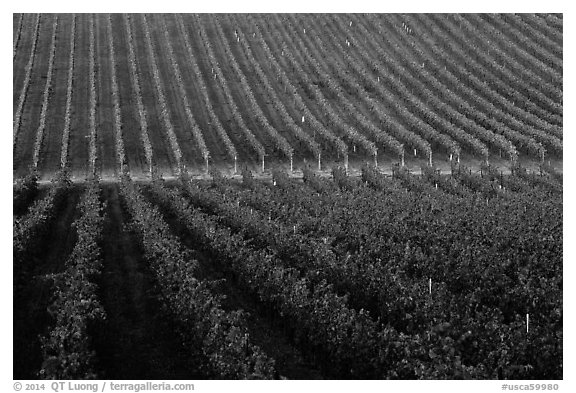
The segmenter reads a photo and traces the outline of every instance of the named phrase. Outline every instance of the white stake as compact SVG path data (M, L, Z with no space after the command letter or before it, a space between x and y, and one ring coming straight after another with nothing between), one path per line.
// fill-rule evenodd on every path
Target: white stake
M303 115L302 118L301 122L304 123L305 122L305 118Z
M451 153L449 157L449 161L452 161L453 159L453 154Z
M290 172L293 172L293 158L291 154L290 159Z
M529 315L527 312L526 317L526 330L528 334L529 331Z
M432 280L433 279L429 278L429 292L430 296L432 292Z
M417 151L418 150L414 149L414 154L415 158L417 155Z
M262 155L262 171L263 173L265 169L264 156L265 155Z
M237 172L237 156L234 156L234 174L238 173Z
M293 226L294 234L296 234L296 225Z

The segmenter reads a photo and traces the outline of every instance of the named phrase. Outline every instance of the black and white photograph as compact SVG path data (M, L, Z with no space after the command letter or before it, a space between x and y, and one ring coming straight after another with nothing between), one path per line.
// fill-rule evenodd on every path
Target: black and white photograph
M5 338L11 346L12 379L5 391L103 391L214 390L203 381L277 380L266 391L297 380L380 381L366 391L385 391L387 381L482 380L486 391L527 390L565 391L564 350L563 70L564 14L557 4L547 12L448 12L335 11L327 3L320 11L261 12L235 7L187 12L99 9L73 13L76 7L54 7L63 11L12 12L13 68L13 138L11 154L13 207L12 305L12 335Z

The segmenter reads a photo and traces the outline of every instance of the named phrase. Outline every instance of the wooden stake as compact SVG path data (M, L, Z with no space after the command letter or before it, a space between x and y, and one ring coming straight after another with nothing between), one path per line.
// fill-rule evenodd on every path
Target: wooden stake
M344 157L344 162L346 174L348 174L348 155L347 153Z

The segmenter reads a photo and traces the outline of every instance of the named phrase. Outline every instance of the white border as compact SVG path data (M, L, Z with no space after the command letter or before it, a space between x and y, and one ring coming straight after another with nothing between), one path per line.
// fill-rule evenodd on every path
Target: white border
M422 1L400 2L355 0L335 2L331 1L292 0L277 2L240 0L236 1L182 1L164 0L147 3L100 0L93 2L65 1L33 1L4 3L2 17L4 29L2 36L2 52L5 56L3 75L12 75L8 56L12 42L12 12L172 12L387 12L551 12L564 13L564 94L565 122L564 129L569 130L564 136L565 151L570 152L575 145L574 102L573 90L574 84L573 74L568 71L576 69L572 47L574 46L574 17L566 1L509 1L485 0L476 2L462 1ZM333 392L349 392L355 390L381 392L385 389L389 391L454 392L500 392L502 382L496 381L278 381L271 382L257 381L196 381L196 391L215 391L263 392L273 390L277 392L292 392L297 389L323 390ZM571 228L575 221L575 204L571 203L573 196L574 175L570 169L576 167L576 156L567 155L564 163L565 181L564 228L564 282L569 284L564 287L564 381L559 381L561 391L576 391L574 360L575 346L571 329L574 325L573 301L574 293L573 285L575 256L574 251L575 238ZM2 281L0 298L5 317L0 325L3 351L0 360L0 391L13 392L12 367L12 301L11 258L7 257L0 260ZM12 230L10 224L11 203L9 198L13 191L7 187L12 176L8 169L12 167L12 144L9 140L11 98L9 94L12 89L6 88L2 94L4 127L0 155L2 180L2 224L1 228L2 244L7 252L11 254L10 239Z

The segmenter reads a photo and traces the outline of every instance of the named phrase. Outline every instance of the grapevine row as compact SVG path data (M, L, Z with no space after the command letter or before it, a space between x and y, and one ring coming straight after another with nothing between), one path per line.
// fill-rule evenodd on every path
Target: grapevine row
M513 142L527 149L532 154L539 155L543 155L543 147L533 139L507 127L506 125L502 125L487 117L484 113L480 113L467 102L446 87L435 75L420 67L410 66L412 63L407 61L409 67L412 68L413 72L424 77L427 82L426 86L431 86L446 95L449 100L449 104L442 103L430 98L436 108L442 111L448 116L455 117L459 123L471 130L480 138L498 148L505 151L513 162L516 159L517 152ZM440 67L435 64L433 57L426 56L418 46L412 44L412 49L420 56L420 60L424 61L428 60L438 70ZM414 86L423 88L424 84L413 77ZM502 118L507 116L504 113L490 104L493 111L500 114ZM497 132L498 134L484 127L487 124L491 125L493 130ZM453 80L453 85L460 86L461 82L457 83ZM427 95L433 94L426 90ZM548 139L544 133L543 139ZM475 95L472 95L472 99L475 100ZM538 134L542 136L542 131ZM442 74L442 70L438 71Z
M17 179L13 187L13 212L14 216L19 216L25 213L31 203L38 193L38 174L34 171L32 171L23 178Z
M97 100L96 83L96 66L95 64L96 60L95 45L94 22L94 16L90 13L89 22L89 99L89 169L91 174L96 174L97 144L96 115Z
M552 84L542 79L542 77L527 69L524 64L520 63L503 49L501 49L498 45L490 44L489 47L492 52L498 56L499 61L503 62L506 66L510 67L512 72L517 73L518 76L529 81L533 86L546 94L551 99L555 102L562 101L562 92L556 87L558 82L562 86L562 83L554 80ZM495 37L500 38L499 40L504 46L508 46L506 40L502 39L498 33L494 33L489 36L467 19L458 15L455 19L463 25L464 29L467 33L479 38L481 42L490 42L490 38ZM472 14L470 18L480 23ZM528 64L531 62L527 60Z
M337 83L333 79L330 75L323 73L319 64L309 51L304 42L295 31L289 31L287 34L291 43L295 39L306 64L311 63L315 71L327 85L331 93L335 94L341 104L345 106L347 113L364 128L369 130L372 135L376 136L379 142L383 143L392 149L396 154L401 156L403 151L403 146L394 138L389 135L384 131L380 130L355 108L343 94ZM377 148L374 143L367 138L353 127L347 126L344 130L352 140L356 141L361 144L364 149L372 156L376 156L377 152Z
M180 222L186 226L190 235L224 262L222 267L228 270L253 292L257 294L262 302L272 305L285 320L285 324L295 331L299 339L307 343L312 351L324 354L324 359L331 364L331 372L349 377L376 377L386 372L385 363L393 361L379 356L379 349L384 350L385 342L379 342L379 333L376 325L365 311L356 312L348 307L345 299L334 294L331 287L324 282L312 286L307 278L300 278L298 273L293 269L283 267L273 254L248 248L241 238L218 226L216 222L197 210L190 208L187 201L173 192L155 187L154 193L166 207L173 211Z
M297 125L289 114L285 106L276 93L269 81L268 78L253 55L245 36L241 29L236 30L236 31L246 56L250 63L254 68L264 87L267 94L276 110L281 116L284 122L297 138L302 141L315 156L320 160L320 147L301 127Z
M188 55L188 60L190 61L196 80L200 87L200 91L203 99L203 103L207 110L211 121L218 134L224 143L229 156L236 161L238 154L236 149L222 125L214 110L212 103L209 97L207 87L204 81L199 67L196 60L197 55L195 55L191 45L186 27L183 22L181 15L176 15L176 20L178 27L178 31L183 39Z
M136 101L138 112L139 127L140 127L142 141L148 166L152 173L153 157L153 152L151 143L149 138L148 131L147 112L142 99L142 93L140 83L140 76L137 67L131 23L131 18L127 15L123 15L124 25L126 32L128 48L128 61L130 69L130 76Z
M205 48L213 70L214 79L218 78L218 80L226 98L227 104L230 108L233 116L238 126L252 147L256 152L260 160L264 163L265 150L263 146L248 128L236 104L232 95L231 90L215 56L211 43L202 24L198 19L196 21L201 40Z
M534 56L537 56L539 60L546 63L554 68L556 72L562 72L563 67L562 56L562 48L541 33L533 30L530 26L525 23L520 16L512 14L502 14L497 16L487 15L482 15L497 24L500 30L505 29L507 34L511 33L523 47L526 50Z
M22 122L22 112L26 100L31 78L32 68L33 67L36 53L36 48L39 35L41 16L39 13L36 18L35 26L32 38L32 44L28 62L25 69L25 73L23 85L20 94L16 111L13 122L13 147L16 148L16 141Z
M530 70L534 74L539 73L541 78L550 78L554 85L562 85L562 76L554 69L540 61L533 53L535 49L526 50L514 42L510 37L515 37L514 30L507 24L505 28L505 33L492 25L496 23L496 19L487 15L482 17L479 15L469 14L468 18L475 22L477 26L481 26L484 34L489 34L498 41L506 52L515 54L514 58L514 62L525 66L526 71ZM487 18L490 23L485 23Z
M320 63L316 59L312 58L312 63L316 71L327 81L327 85L331 92L337 96L348 112L376 141L391 149L391 151L399 156L403 156L404 150L404 146L396 138L392 136L386 131L377 126L359 111L344 95L341 87L335 81L330 78L329 74L322 70ZM364 102L367 102L371 110L377 111L377 105L374 100L368 99L362 94L362 88L352 79L347 76L340 68L335 68L339 78L344 80L355 90L356 94L360 94ZM318 38L313 29L311 29L311 35L312 39L319 47L323 48L323 44ZM420 139L419 142L428 156L431 152L430 145ZM347 61L352 62L352 59L347 58ZM386 117L382 117L386 121ZM312 49L312 44L309 45Z
M70 132L71 120L71 112L73 88L75 57L76 21L76 15L73 13L72 20L72 26L70 36L70 46L69 57L66 104L64 122L64 126L61 146L62 146L60 161L61 168L66 168L68 160L68 153Z
M107 29L108 43L110 52L109 55L110 61L111 83L112 98L114 118L113 125L114 123L114 135L117 159L120 166L120 172L123 173L128 170L126 163L126 159L122 131L123 126L120 105L120 100L118 84L116 74L116 67L115 52L113 36L111 16L109 13L107 16Z
M373 72L380 71L376 82L366 71L363 67L358 65L356 60L346 54L344 55L349 59L347 64L353 67L358 75L369 85L371 89L375 90L384 101L388 107L392 108L403 121L415 131L411 132L418 137L415 132L420 133L427 143L432 141L442 146L452 154L459 156L460 152L460 146L451 137L439 132L424 121L423 120L431 117L435 120L435 125L447 125L445 121L426 109L424 103L410 93L401 82L388 72L382 70L380 64L370 59L367 55L362 53L362 48L358 46L364 59L369 64L370 68ZM481 143L473 138L468 137L468 143L476 150L482 152L484 148ZM378 111L379 104L376 100L368 98L368 106L372 110ZM392 90L383 88L383 85L393 86L398 93L394 94ZM425 153L429 154L431 150L429 146L420 147ZM401 100L406 100L413 105L407 107L401 103ZM388 119L380 115L381 121L386 122ZM414 114L414 108L416 108L416 113L419 113L420 118ZM385 83L381 84L379 79L383 77ZM349 37L351 43L355 41L354 37ZM344 52L342 49L338 52ZM357 47L357 43L353 46Z
M532 110L542 109L537 115L545 119L549 119L555 124L561 125L562 106L543 93L538 86L533 86L524 79L502 65L500 61L490 57L490 49L483 48L467 37L461 32L449 18L442 18L432 15L428 19L435 24L439 24L445 32L446 39L441 42L458 42L466 49L466 53L463 52L462 58L467 59L465 64L472 66L479 62L480 64L478 69L485 73L487 68L490 70L492 75L498 75L498 78L492 77L485 81L491 84L496 83L502 79L502 83L495 86L494 90L499 93L508 95L513 101L513 104L525 105ZM474 57L469 55L474 53ZM531 99L535 101L533 105ZM451 49L454 45L450 45Z
M439 49L429 39L423 38L430 44L429 48L434 52L435 56L439 56L445 63L450 65L450 70L439 67L433 62L429 63L444 77L453 80L453 86L461 91L465 94L480 107L493 106L493 103L498 103L527 125L546 130L555 136L562 137L562 128L541 119L534 114L542 115L541 110L536 110L535 106L531 107L535 114L529 112L516 106L516 105L497 91L492 90L487 84L486 79L481 80L456 62L443 51ZM449 43L450 48L469 66L475 71L479 73L483 69L476 62L464 54L460 49ZM502 90L511 91L515 99L522 99L516 91L507 86L504 86L500 80L492 75L489 81ZM447 39L434 25L426 20L420 22L418 26L426 26L442 39ZM474 91L464 85L460 82L456 83L458 77L464 78L475 87ZM478 93L479 91L485 98L481 97Z
M95 367L96 361L88 331L91 323L106 319L106 314L99 300L98 288L95 281L101 272L102 264L101 251L98 243L102 236L104 219L101 215L103 206L99 199L100 187L97 180L89 184L80 205L81 216L73 223L77 236L77 240L73 250L66 262L65 272L53 275L55 291L55 299L50 307L55 323L45 337L41 338L43 358L43 363L39 374L42 379L97 379Z
M508 112L511 111L517 113L514 109L514 105L505 100L500 108L494 106L493 103L478 96L477 91L467 87L456 79L451 73L436 66L433 57L431 62L435 67L440 75L449 77L452 83L450 84L460 91L464 91L467 99L463 102L462 98L458 97L453 101L454 105L460 105L464 111L464 114L481 124L489 124L494 129L503 134L509 139L515 143L522 144L526 147L533 153L540 153L538 144L544 144L549 148L558 153L562 153L562 142L554 135L550 135L547 131L561 136L561 128L546 126L543 131L540 124L538 128L535 128L518 120ZM475 83L480 88L484 85L473 75L467 74L468 79ZM414 47L421 58L430 59L430 57L423 54L421 49ZM475 104L481 110L479 111L471 107L468 102ZM493 115L494 119L486 117L487 112ZM445 53L440 53L440 56L446 57ZM507 112L504 112L501 108L506 108ZM434 49L433 45L430 46Z
M505 150L513 158L517 155L516 151L513 145L503 137L496 135L490 131L478 126L445 103L439 100L436 95L430 91L430 85L434 86L438 89L443 88L443 85L438 86L438 81L431 78L429 85L425 85L416 78L413 74L427 76L428 74L421 67L417 67L411 62L406 61L403 65L392 58L379 47L376 47L376 51L379 56L378 60L385 61L389 68L400 74L404 82L410 90L408 94L413 95L414 90L418 91L420 96L424 96L420 100L424 99L429 107L432 111L428 112L423 105L416 106L420 112L422 117L433 117L436 123L443 124L445 130L455 138L461 141L465 141L477 152L478 152L487 160L488 151L485 142L496 143L500 148ZM392 41L388 32L384 32L385 39L388 46L393 48L394 51L400 51L398 44ZM380 73L385 72L379 66L378 61L372 59L371 64L378 69ZM478 145L479 141L483 145Z
M23 13L20 13L18 19L16 32L13 39L13 59L15 58L17 49L20 41L23 23L23 19L24 15Z
M59 173L53 181L53 185L45 197L34 202L28 210L27 214L14 220L13 227L13 253L14 279L16 283L17 281L26 278L22 276L28 262L28 257L39 245L47 233L52 222L71 184L63 173Z
M150 29L145 14L141 14L141 18L144 30L146 43L147 44L149 61L152 67L153 75L153 80L155 88L155 95L160 107L160 118L162 119L172 151L177 167L178 173L183 168L182 157L182 153L171 121L169 108L166 100L154 49L151 38Z
M360 72L361 67L357 66L354 61L350 63L369 86L373 89L391 106L417 131L430 141L434 141L447 149L452 154L459 155L460 148L455 141L463 142L482 155L486 153L486 146L474 137L464 132L433 112L429 111L425 104L416 96L411 93L402 82L394 76L400 68L396 63L388 64L390 56L383 56L378 62L364 54L362 57L372 70L378 73L377 81L365 73ZM395 96L381 85L391 86L397 92ZM398 98L405 100L411 105L407 109L399 102ZM362 49L351 35L350 42L355 42L355 47ZM445 131L448 135L439 132L434 128L439 128ZM384 78L384 84L380 83L380 78ZM386 66L386 70L381 67ZM415 112L418 116L411 112Z
M46 117L48 108L48 104L52 87L52 83L54 64L54 60L56 48L56 35L58 24L58 15L54 16L53 29L52 33L48 68L45 87L43 95L42 107L40 115L39 125L37 130L33 153L33 167L37 168L44 136L44 132L46 125Z
M264 36L257 23L252 24L256 30L256 34L258 38L258 43L262 46L275 70L278 78L290 93L297 105L298 110L302 113L308 124L310 124L315 133L317 133L324 139L336 147L337 151L344 156L347 156L348 148L344 142L337 136L321 124L319 120L312 113L308 107L304 102L301 96L290 80L281 66L276 59L275 55L270 49L264 38ZM249 19L250 23L253 20Z
M210 283L196 278L198 262L192 259L177 238L173 235L158 209L146 201L136 186L124 177L121 184L121 194L127 205L133 221L134 227L139 233L146 257L156 275L163 297L175 318L184 326L181 332L185 340L199 340L203 352L209 360L211 365L222 379L272 378L275 372L273 362L256 346L251 343L242 314L238 312L225 312L221 307L219 298L214 296L210 290Z
M430 144L418 135L408 130L394 119L385 113L384 106L369 96L365 89L360 86L349 74L345 72L339 67L335 67L335 71L340 79L355 90L356 95L360 97L370 110L370 111L376 115L381 125L387 130L393 133L397 138L410 143L411 147L419 149L427 156L431 157L431 149ZM359 65L354 57L350 56L346 50L336 40L333 43L345 59L345 63L353 67L357 73L361 75L365 79L370 79L366 69ZM367 129L370 130L373 136L382 143L387 140L387 133L380 130L366 119L362 116L356 116L358 121ZM324 46L318 38L317 34L312 35L314 41L325 51ZM344 103L350 113L356 111L349 101ZM399 155L403 155L403 146L401 145L393 149ZM398 105L398 101L392 99L387 101L389 106L393 107ZM458 154L458 149L454 149L450 152Z
M280 42L282 52L294 71L304 82L307 89L312 91L314 99L320 107L319 112L326 115L330 126L338 129L348 140L361 146L371 155L376 155L377 149L373 142L368 140L353 127L343 121L341 117L317 86L312 81L309 76L301 67L300 62L296 60L295 55L289 48L285 41L291 42L289 36L284 32L285 38L281 37L282 32L273 30L275 35L269 39L273 46L276 42ZM347 167L347 153L344 157L344 163ZM275 18L279 17L275 14ZM281 23L277 26L281 27Z
M529 34L533 36L542 36L544 42L552 47L556 46L558 49L562 48L563 37L560 33L546 22L545 18L542 18L535 14L530 14L526 13L518 16L516 19ZM562 54L562 51L558 52Z
M236 76L239 78L243 93L246 97L248 99L251 111L273 141L276 147L284 153L288 158L292 159L294 151L292 147L286 139L270 124L259 105L245 76L235 58L226 39L219 22L218 17L215 20L215 28L226 53L227 57L233 68Z
M205 140L193 114L188 98L179 65L174 55L174 51L171 42L170 36L163 17L161 17L160 27L164 34L163 35L164 39L161 44L167 49L168 57L172 67L173 72L176 78L176 83L178 86L180 98L183 102L186 114L194 139L200 150L203 158L207 163L210 156L210 152L206 146Z

